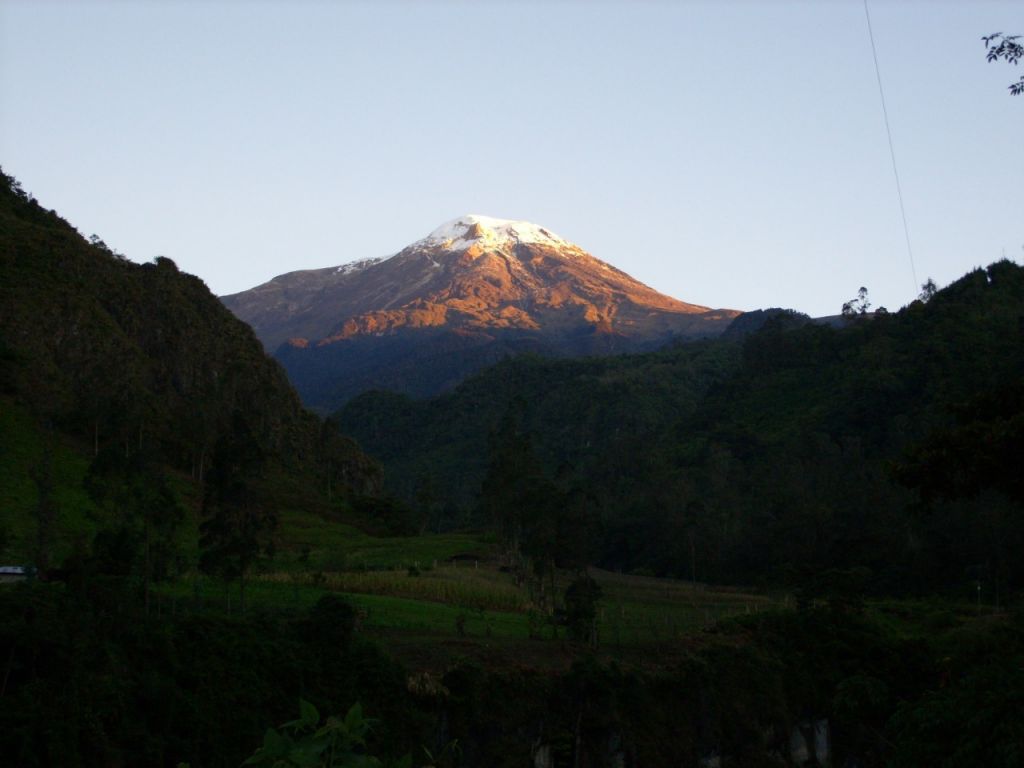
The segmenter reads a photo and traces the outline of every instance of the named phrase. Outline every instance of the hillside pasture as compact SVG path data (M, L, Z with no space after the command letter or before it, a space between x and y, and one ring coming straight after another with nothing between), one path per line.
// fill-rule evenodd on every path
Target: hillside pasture
M472 657L485 664L510 664L527 659L545 665L570 656L565 629L552 623L550 617L532 609L526 588L516 587L512 576L492 562L453 562L410 575L409 570L301 571L293 568L256 574L246 585L247 610L279 614L296 614L307 609L326 593L342 595L358 610L360 629L414 667L441 668L459 658ZM682 650L704 631L723 619L757 613L783 606L780 600L764 595L667 579L613 573L592 568L591 574L601 587L603 596L598 606L599 653L609 656L642 661L646 653ZM195 576L162 588L162 610L238 611L238 585ZM560 594L568 584L572 575L565 573L555 579ZM431 546L419 541L417 551Z

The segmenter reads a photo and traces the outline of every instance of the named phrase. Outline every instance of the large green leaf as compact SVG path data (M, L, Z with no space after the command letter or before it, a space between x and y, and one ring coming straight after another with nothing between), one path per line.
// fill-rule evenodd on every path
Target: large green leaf
M311 728L315 728L319 722L320 718L318 711L314 705L304 699L300 699L300 719L304 726Z

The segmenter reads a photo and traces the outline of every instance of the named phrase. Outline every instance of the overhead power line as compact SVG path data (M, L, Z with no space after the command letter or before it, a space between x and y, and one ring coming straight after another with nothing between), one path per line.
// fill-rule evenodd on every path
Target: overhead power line
M890 153L900 210L905 236L907 251L912 274L914 295L919 288L914 260L898 169L882 81L868 5L868 0L864 0L864 9L872 52L883 115Z

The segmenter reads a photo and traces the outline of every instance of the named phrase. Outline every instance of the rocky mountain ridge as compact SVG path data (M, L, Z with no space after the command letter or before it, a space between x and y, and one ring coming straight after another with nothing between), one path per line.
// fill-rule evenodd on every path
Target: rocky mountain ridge
M283 362L304 399L313 406L323 406L336 379L341 401L368 388L384 386L413 394L433 394L495 357L522 349L561 355L621 352L657 347L673 339L718 335L739 312L716 310L665 296L540 225L469 214L443 224L426 237L385 259L367 259L338 267L290 272L253 289L221 298L234 313L253 327L264 346ZM410 363L408 344L414 339L447 357L455 354L453 374L425 385L392 370ZM417 360L430 350L419 349ZM360 382L351 385L353 372ZM443 359L432 362L445 368Z

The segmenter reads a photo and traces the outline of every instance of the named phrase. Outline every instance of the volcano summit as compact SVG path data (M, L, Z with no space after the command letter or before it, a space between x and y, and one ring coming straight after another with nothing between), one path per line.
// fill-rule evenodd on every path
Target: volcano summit
M527 351L555 355L601 354L652 349L675 339L718 335L739 312L698 306L664 296L547 229L528 222L467 214L444 224L391 257L357 261L336 267L287 273L257 287L221 299L240 318L251 325L266 348L284 364L304 401L316 409L331 410L362 391L379 387L423 397L455 385L472 372L507 355Z

